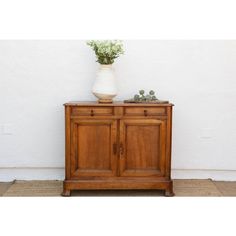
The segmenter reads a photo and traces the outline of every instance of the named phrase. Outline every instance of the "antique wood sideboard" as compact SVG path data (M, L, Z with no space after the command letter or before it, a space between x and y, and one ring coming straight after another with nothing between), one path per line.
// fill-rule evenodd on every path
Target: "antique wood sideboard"
M66 152L66 158L65 179L63 185L63 196L70 196L72 190L93 190L116 189L156 189L165 190L165 196L173 196L173 189L171 177L171 143L172 121L172 108L173 104L133 104L119 102L110 104L100 104L96 102L70 102L65 104Z

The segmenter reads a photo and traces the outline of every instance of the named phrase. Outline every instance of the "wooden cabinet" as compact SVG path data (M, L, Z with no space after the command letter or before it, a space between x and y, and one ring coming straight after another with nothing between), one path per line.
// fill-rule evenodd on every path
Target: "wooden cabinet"
M63 196L70 196L71 190L106 189L160 189L165 190L165 194L168 196L173 196L172 182L170 174L171 166L171 134L172 112L172 104L126 104L122 103L104 104L99 104L95 102L71 102L65 104L66 132L66 174L64 182Z

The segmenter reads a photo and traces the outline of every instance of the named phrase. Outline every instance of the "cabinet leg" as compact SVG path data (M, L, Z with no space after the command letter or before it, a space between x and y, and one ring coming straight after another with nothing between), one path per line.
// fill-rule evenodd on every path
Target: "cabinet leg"
M169 188L168 190L165 190L165 196L167 197L171 197L175 195L172 189L170 192Z
M71 190L68 190L64 189L61 195L65 197L67 197L71 196Z
M165 196L167 197L171 197L175 195L173 191L173 183L172 180L169 186L165 191Z

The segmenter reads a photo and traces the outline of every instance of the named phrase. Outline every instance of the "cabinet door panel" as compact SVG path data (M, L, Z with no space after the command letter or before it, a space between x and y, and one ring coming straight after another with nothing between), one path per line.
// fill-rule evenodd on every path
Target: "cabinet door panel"
M146 119L135 119L128 120L121 120L120 127L120 143L121 147L120 154L120 176L165 176L165 150L166 128L166 120Z
M73 177L80 176L85 176L89 177L96 176L116 176L117 156L113 149L113 145L117 143L117 122L112 120L81 120L77 119L72 121L71 129L72 137L71 167L71 174Z

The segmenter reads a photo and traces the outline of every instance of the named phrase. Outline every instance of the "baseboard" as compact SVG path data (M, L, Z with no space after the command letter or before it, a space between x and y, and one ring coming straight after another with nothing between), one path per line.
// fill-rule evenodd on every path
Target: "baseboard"
M0 182L6 182L16 180L64 180L64 167L57 167L53 168L49 167L45 168L31 167L23 168L25 167L15 168L14 167L10 168L5 167L0 169ZM186 169L173 169L171 173L173 179L208 179L226 181L236 181L236 170L206 170Z
M173 169L171 172L172 178L175 179L209 179L221 181L236 181L236 170L214 170L208 169L204 170L190 169Z
M9 168L3 167L5 168L0 168L0 182L6 182L16 180L63 180L65 171L64 168L60 167L53 168L49 167L45 168L36 168L32 167L22 168L24 167L17 168L19 167L13 168Z

